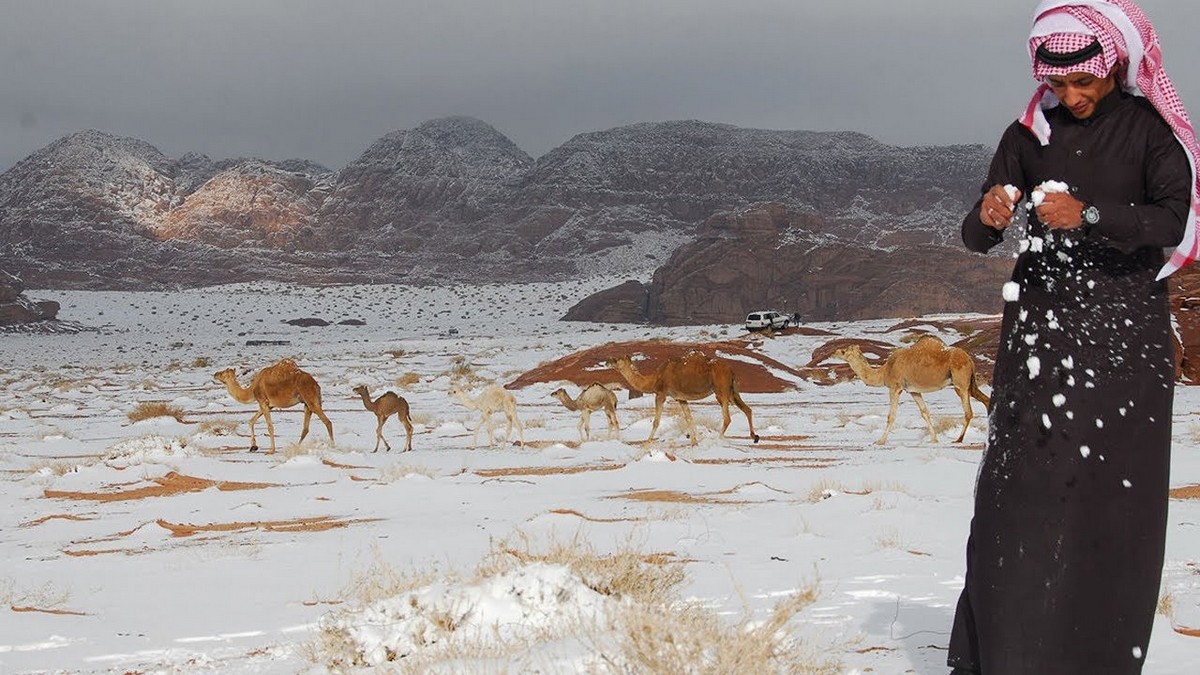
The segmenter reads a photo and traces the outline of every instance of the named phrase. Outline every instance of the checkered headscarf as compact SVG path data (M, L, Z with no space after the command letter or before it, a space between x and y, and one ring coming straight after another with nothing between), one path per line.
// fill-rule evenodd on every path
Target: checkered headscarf
M1160 271L1158 278L1163 278L1200 257L1200 237L1197 233L1200 211L1200 183L1197 179L1197 159L1200 155L1200 145L1187 113L1162 65L1162 56L1157 34L1142 10L1130 0L1043 0L1037 8L1029 42L1034 77L1041 83L1020 120L1046 146L1050 141L1050 128L1043 111L1060 103L1044 80L1046 76L1085 72L1103 78L1117 64L1120 84L1128 93L1146 98L1165 120L1186 152L1192 169L1192 197L1183 240ZM1039 59L1038 50L1040 46L1054 54L1071 54L1087 47L1094 41L1100 44L1101 52L1081 61L1067 65L1055 65Z

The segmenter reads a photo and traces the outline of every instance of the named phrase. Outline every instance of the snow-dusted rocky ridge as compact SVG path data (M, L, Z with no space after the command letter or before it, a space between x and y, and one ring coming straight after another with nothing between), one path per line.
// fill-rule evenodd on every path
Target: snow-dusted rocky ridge
M860 134L757 130L692 121L637 124L578 136L535 160L485 122L452 116L384 136L353 162L335 173L305 161L215 160L193 153L172 160L142 141L87 130L60 139L0 175L0 266L21 276L28 285L100 288L188 285L264 278L315 283L338 281L550 280L603 271L645 275L690 240L709 217L771 201L813 215L848 245L877 249L916 244L943 244L956 237L958 219L974 195L989 152L981 146L902 148L884 145Z

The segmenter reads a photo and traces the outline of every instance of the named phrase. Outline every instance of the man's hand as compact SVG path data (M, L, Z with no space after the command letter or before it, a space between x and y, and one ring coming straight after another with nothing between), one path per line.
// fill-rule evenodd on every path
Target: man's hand
M1036 209L1038 219L1050 229L1076 229L1083 225L1082 212L1085 205L1070 194L1065 192L1059 193L1046 193L1042 203Z
M1010 195L1003 185L993 185L984 196L980 207L979 218L985 225L998 230L1004 230L1011 222L1014 214L1016 203L1021 197L1020 190L1014 189L1015 196Z

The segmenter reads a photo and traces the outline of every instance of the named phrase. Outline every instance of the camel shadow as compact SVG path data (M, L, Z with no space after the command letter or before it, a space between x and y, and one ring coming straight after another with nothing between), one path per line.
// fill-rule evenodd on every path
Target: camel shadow
M952 607L926 605L916 600L900 598L889 600L880 600L872 605L871 613L862 628L871 635L888 636L888 644L905 653L912 666L911 672L920 675L945 675L951 670L946 664L947 650L954 613Z

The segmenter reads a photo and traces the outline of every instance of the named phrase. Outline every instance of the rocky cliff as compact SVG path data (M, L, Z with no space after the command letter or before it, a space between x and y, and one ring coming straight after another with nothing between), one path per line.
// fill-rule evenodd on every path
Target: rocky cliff
M144 142L86 130L59 140L0 175L0 265L33 285L102 288L207 284L259 278L315 283L330 281L406 281L413 282L550 280L603 272L640 274L663 263L712 216L772 200L815 215L843 241L876 250L915 244L943 244L954 235L958 215L973 198L989 152L978 146L903 148L884 145L860 134L756 130L692 121L639 124L577 136L535 161L491 126L470 117L441 118L382 138L336 173L304 161L216 160L194 153L172 160Z
M798 314L806 321L854 320L889 317L908 317L931 313L998 312L1002 308L1000 289L1010 272L1012 260L1004 256L981 256L939 242L905 245L886 250L856 240L857 229L827 222L817 214L773 203L715 215L705 222L694 241L680 247L663 266L656 270L648 286L633 281L584 300L567 313L566 319L677 324L740 323L748 310L771 309Z

